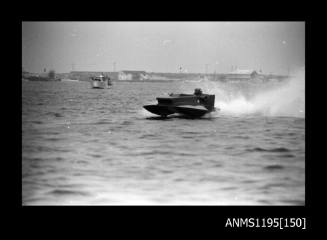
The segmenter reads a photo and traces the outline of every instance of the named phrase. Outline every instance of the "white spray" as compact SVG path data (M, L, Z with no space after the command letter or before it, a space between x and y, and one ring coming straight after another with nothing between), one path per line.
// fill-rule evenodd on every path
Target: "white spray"
M222 114L233 115L256 114L260 114L266 116L287 116L305 118L305 72L304 68L291 74L291 77L281 82L276 81L272 81L256 83L250 82L226 83L207 81L198 84L204 91L216 95L215 106L220 108Z

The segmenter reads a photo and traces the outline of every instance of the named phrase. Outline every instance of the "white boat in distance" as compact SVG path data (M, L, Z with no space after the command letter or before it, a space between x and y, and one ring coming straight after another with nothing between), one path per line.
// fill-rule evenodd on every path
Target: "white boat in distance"
M109 88L110 85L112 85L109 77L107 76L102 75L95 77L91 77L91 84L92 88L96 88L101 89Z

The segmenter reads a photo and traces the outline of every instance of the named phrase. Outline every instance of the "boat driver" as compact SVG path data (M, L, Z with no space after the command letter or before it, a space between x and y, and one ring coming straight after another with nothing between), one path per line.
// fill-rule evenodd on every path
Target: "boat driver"
M194 95L198 96L201 95L202 95L202 90L200 88L196 88L194 91Z

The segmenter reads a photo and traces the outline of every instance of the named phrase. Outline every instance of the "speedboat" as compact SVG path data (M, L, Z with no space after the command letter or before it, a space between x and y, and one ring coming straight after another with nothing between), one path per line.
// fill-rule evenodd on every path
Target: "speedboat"
M107 88L111 85L112 85L109 77L101 75L96 77L91 77L91 84L92 88L96 88L103 89Z
M197 88L193 94L169 94L169 97L158 97L157 99L158 103L154 105L144 105L143 107L148 111L154 114L159 115L163 117L167 117L169 115L177 113L180 114L185 115L189 117L195 118L200 117L210 112L215 111L214 102L215 104L215 95L203 94L201 89Z

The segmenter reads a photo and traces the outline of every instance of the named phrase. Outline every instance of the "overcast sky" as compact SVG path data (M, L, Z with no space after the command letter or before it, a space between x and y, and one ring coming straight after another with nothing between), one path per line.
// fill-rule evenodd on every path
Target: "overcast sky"
M32 72L40 72L44 69L54 69L57 73L68 72L73 69L77 71L113 71L115 65L115 70L142 70L150 72L178 72L180 66L184 71L204 73L207 67L207 72L231 72L231 66L237 66L241 69L248 69L261 70L265 73L287 74L287 70L305 66L305 22L299 22L22 22L22 63L25 70Z

